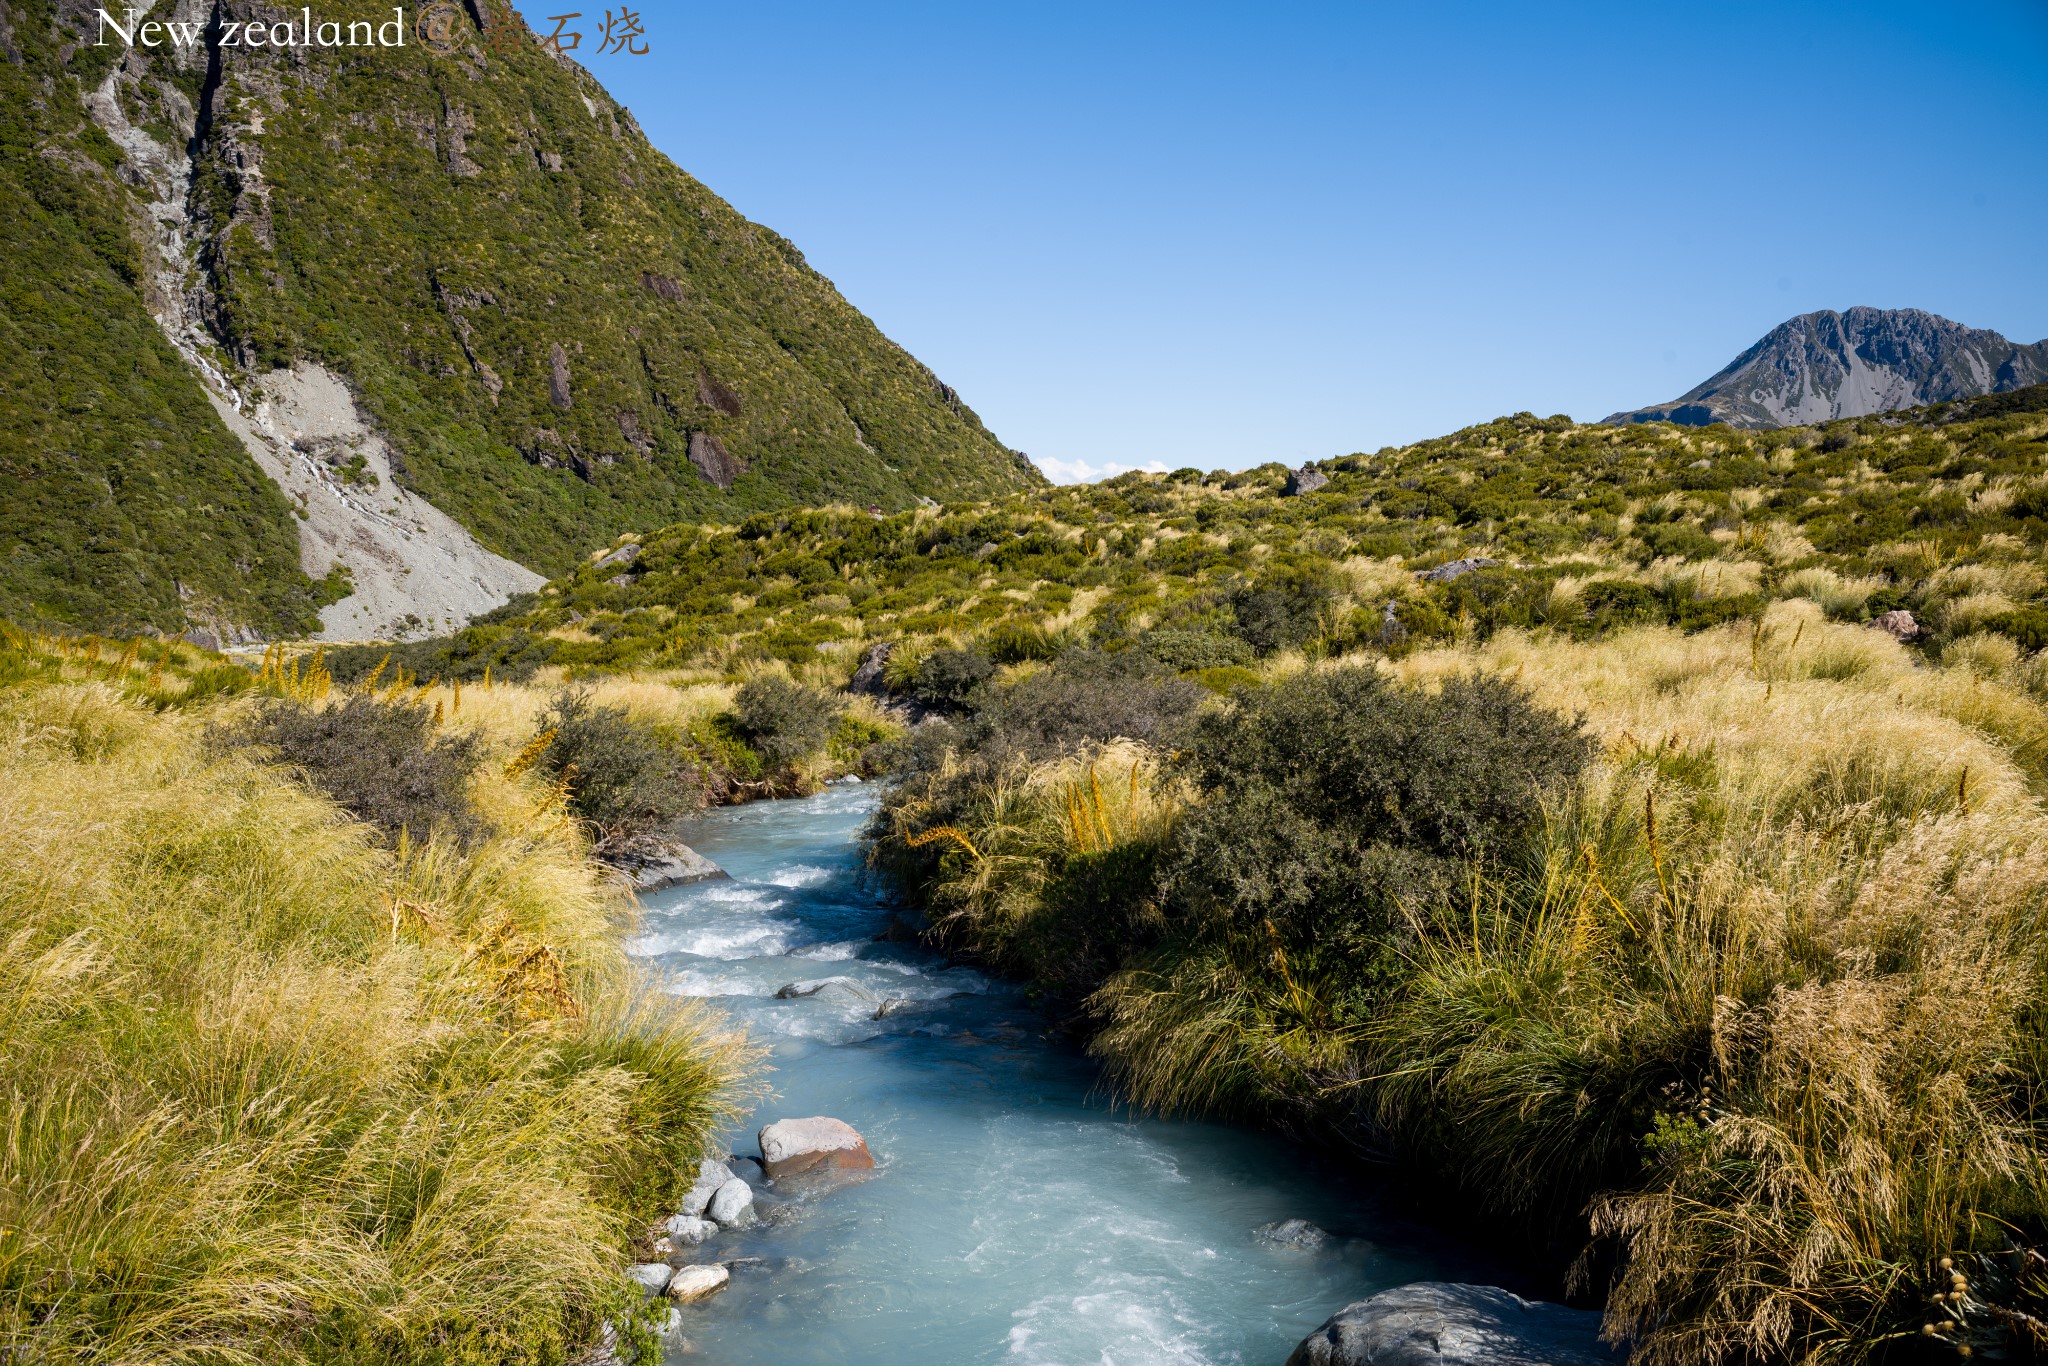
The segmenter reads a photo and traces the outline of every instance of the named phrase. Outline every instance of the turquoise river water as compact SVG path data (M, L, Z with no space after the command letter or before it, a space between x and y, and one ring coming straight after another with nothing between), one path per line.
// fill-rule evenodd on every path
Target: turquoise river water
M684 1311L686 1340L669 1352L675 1366L1014 1362L1088 1366L1218 1363L1279 1366L1297 1341L1337 1308L1378 1289L1424 1278L1514 1283L1515 1272L1402 1216L1368 1178L1314 1166L1295 1144L1228 1125L1139 1119L1109 1105L1090 1061L1056 1038L1013 988L910 945L877 940L892 918L886 895L863 881L856 832L875 805L872 790L849 782L811 798L726 808L698 821L687 838L733 878L651 894L635 951L668 968L676 991L709 999L772 1047L771 1095L729 1139L734 1153L755 1153L755 1129L775 1117L838 1116L865 1134L879 1166L867 1180L792 1191L763 1189L761 1226L728 1234L705 1251L721 1260L746 1257L723 1294ZM1338 1236L1316 1253L1271 1245L1253 1236L1258 1226L1299 1216ZM783 984L837 975L855 980L804 999L775 999ZM876 1020L878 1000L910 1001Z

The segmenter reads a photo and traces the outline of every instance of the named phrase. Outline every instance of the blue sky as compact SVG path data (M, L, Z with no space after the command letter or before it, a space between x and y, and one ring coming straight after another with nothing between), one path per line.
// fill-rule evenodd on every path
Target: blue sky
M1920 307L2027 342L2048 337L2048 3L1672 5L981 3L755 0L739 5L659 0L640 6L649 55L580 54L663 150L743 212L790 237L854 304L958 389L996 433L1062 479L1136 467L1235 467L1377 449L1521 409L1585 418L1677 396L1791 314L1860 304ZM530 23L580 6L592 31L604 6L521 2Z

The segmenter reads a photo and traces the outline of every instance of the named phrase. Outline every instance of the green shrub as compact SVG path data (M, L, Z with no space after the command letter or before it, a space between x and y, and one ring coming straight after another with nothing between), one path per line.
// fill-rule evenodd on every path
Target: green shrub
M1162 866L1162 889L1184 915L1268 926L1297 948L1340 952L1366 984L1390 968L1390 939L1400 909L1425 906L1449 895L1470 862L1499 856L1540 814L1540 794L1575 775L1592 754L1591 743L1572 723L1534 706L1516 687L1492 676L1452 679L1437 693L1391 685L1372 669L1352 667L1297 675L1276 684L1240 693L1234 709L1198 717L1189 740L1189 767L1208 797L1181 825Z
M554 732L538 763L558 779L567 776L570 808L591 827L600 847L614 847L691 811L700 804L700 789L694 767L662 741L652 729L636 722L621 708L595 705L587 691L565 690L557 695L539 723L539 734Z
M1077 649L987 698L981 717L993 749L1043 757L1088 742L1104 742L1121 737L1155 744L1177 729L1202 697L1201 689L1140 650L1109 652Z
M1985 628L2010 638L2028 652L2038 651L2048 646L2048 608L2031 606L1999 613L1986 618L1982 623Z
M243 728L217 734L228 743L263 745L343 808L394 840L402 831L415 843L423 843L439 828L467 842L479 834L479 822L468 797L469 782L481 761L474 738L437 732L433 714L422 705L358 694L317 706L281 697L265 701Z
M978 650L943 649L934 651L922 660L910 691L913 698L929 706L950 709L967 707L977 692L993 676L995 665L988 655Z
M779 674L763 674L743 685L735 696L736 728L769 765L789 766L826 748L840 722L845 705L837 698L793 682Z
M1235 666L1249 666L1256 660L1256 653L1244 639L1212 632L1178 629L1156 629L1145 633L1138 643L1140 648L1177 672L1187 673Z
M1337 596L1328 568L1297 568L1276 571L1258 581L1241 584L1231 594L1229 605L1240 637L1260 656L1305 644L1322 632Z

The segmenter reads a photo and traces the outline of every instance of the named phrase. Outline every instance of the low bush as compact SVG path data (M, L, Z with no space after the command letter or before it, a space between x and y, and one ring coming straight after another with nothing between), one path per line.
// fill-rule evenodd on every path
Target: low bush
M623 707L596 705L587 691L566 690L557 694L540 720L536 743L549 736L537 759L543 770L566 783L570 808L589 825L600 847L615 847L698 808L702 799L696 769L687 758L666 746L651 728L635 722Z
M994 662L985 652L968 649L939 649L925 655L919 665L909 693L916 701L935 708L958 710L970 705L979 689L989 681L995 670Z
M283 697L264 700L244 724L215 732L218 739L231 744L260 744L346 810L394 840L402 833L415 843L424 843L439 829L467 842L479 836L479 825L469 798L469 784L481 761L475 738L438 730L434 713L421 704L360 693L318 704Z
M1085 742L1106 742L1117 738L1146 742L1161 742L1189 716L1204 693L1197 684L1180 678L1145 652L1076 649L1066 652L1053 664L1029 674L986 697L980 718L990 734L986 744L996 750L1019 750L1034 758L1071 750Z
M792 681L782 675L769 673L758 676L742 685L733 699L738 729L769 765L789 767L825 750L834 737L845 708L842 700Z

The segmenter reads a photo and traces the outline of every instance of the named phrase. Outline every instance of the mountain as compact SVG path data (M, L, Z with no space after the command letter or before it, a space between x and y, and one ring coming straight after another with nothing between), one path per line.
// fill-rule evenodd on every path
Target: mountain
M742 216L661 154L587 71L542 45L501 0L437 7L453 41L392 47L250 46L230 40L254 20L299 27L301 14L245 0L163 0L137 17L165 23L156 46L128 45L82 0L0 0L0 599L0 615L85 629L202 629L224 638L322 631L331 638L400 634L458 622L567 569L621 533L687 519L729 520L792 503L912 504L994 496L1045 482L1030 462L998 441L953 391L849 304L789 241ZM323 26L388 25L393 11L368 0L334 0L313 17Z
M1823 311L1801 315L1780 325L1705 382L1672 402L1608 416L1610 425L1661 420L1696 426L1723 421L1738 428L1763 429L1852 417L2012 390L2048 380L2048 341L2021 346L1992 331L1974 329L1919 310L1854 307L1842 313Z

